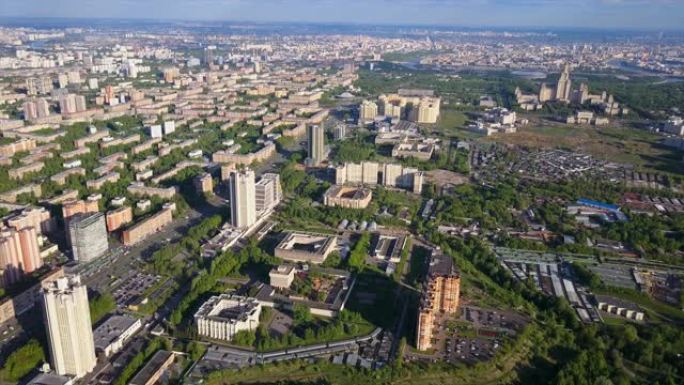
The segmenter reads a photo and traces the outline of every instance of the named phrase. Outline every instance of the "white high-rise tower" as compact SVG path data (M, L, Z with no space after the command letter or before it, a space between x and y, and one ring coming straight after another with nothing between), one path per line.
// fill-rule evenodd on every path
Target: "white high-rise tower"
M51 362L54 369L59 375L73 376L79 378L92 371L96 365L96 360L91 320L86 286L81 284L79 276L61 277L43 288L42 301L44 313L44 321L49 343Z
M255 176L254 172L250 170L245 170L241 171L233 171L230 176L230 186L231 220L232 225L237 228L244 228L253 225L256 221L256 211Z

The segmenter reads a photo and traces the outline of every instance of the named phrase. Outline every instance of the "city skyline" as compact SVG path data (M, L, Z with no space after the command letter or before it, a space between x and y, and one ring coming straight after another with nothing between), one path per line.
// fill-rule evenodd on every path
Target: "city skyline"
M682 30L680 15L684 14L684 0L658 0L654 2L639 0L575 0L567 1L545 0L430 0L423 2L412 0L401 0L397 2L382 0L363 1L352 0L339 7L339 3L331 0L320 1L300 0L267 0L258 4L247 0L207 0L175 1L147 0L139 3L128 0L117 0L104 3L80 0L63 0L47 3L31 0L26 1L8 0L0 12L0 18L60 18L199 21L274 23L330 23L396 25L428 25L473 28L557 28L643 30ZM136 7L136 12L131 12L132 7Z

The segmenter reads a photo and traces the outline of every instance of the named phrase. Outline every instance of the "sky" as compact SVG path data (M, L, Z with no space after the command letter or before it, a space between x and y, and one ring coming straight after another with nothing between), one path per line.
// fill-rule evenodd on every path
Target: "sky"
M684 0L0 0L0 17L47 17L188 20L277 22L296 22L386 24L444 25L458 27L515 27L627 29L684 30Z

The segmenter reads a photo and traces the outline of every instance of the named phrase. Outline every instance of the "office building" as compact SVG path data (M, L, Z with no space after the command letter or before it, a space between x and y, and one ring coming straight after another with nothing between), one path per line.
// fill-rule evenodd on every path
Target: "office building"
M323 126L315 125L311 125L307 127L308 153L308 164L312 166L317 166L321 164L324 159L325 155L325 134Z
M261 213L272 209L277 206L281 199L282 193L280 182L280 178L278 174L270 173L265 173L255 186L255 196L256 200L255 204L256 211Z
M72 250L72 257L74 261L83 262L89 262L103 256L108 250L109 246L107 236L106 221L103 213L98 212L94 213L79 213L68 219L68 231L69 239Z
M444 314L448 315L452 315L456 313L458 308L460 296L460 275L451 256L445 255L438 250L433 250L428 269L427 279L424 285L419 307L416 338L417 338L416 345L418 350L424 351L433 347L433 338L435 326L438 322L438 317Z
M208 299L195 314L194 317L198 330L198 334L203 337L226 341L231 341L237 332L244 331L249 331L256 330L259 324L259 317L261 313L261 305L256 299L234 295L226 294L222 294Z
M234 227L239 228L245 228L253 225L256 221L255 176L253 171L250 170L232 171L229 183L231 211L231 222Z
M274 251L274 255L287 261L320 264L324 262L327 257L334 249L337 243L337 237L330 235L317 234L294 232L288 232L285 236L278 244Z
M43 287L42 300L45 328L47 334L52 367L58 375L66 375L80 378L93 370L96 365L96 359L87 292L86 286L81 283L79 276L61 277Z

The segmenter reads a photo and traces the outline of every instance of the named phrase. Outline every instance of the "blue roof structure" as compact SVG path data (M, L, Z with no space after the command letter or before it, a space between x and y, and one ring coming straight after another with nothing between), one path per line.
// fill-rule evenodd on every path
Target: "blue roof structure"
M583 198L577 200L577 203L581 205L589 206L612 211L619 211L620 207L616 205L597 201L592 200Z

